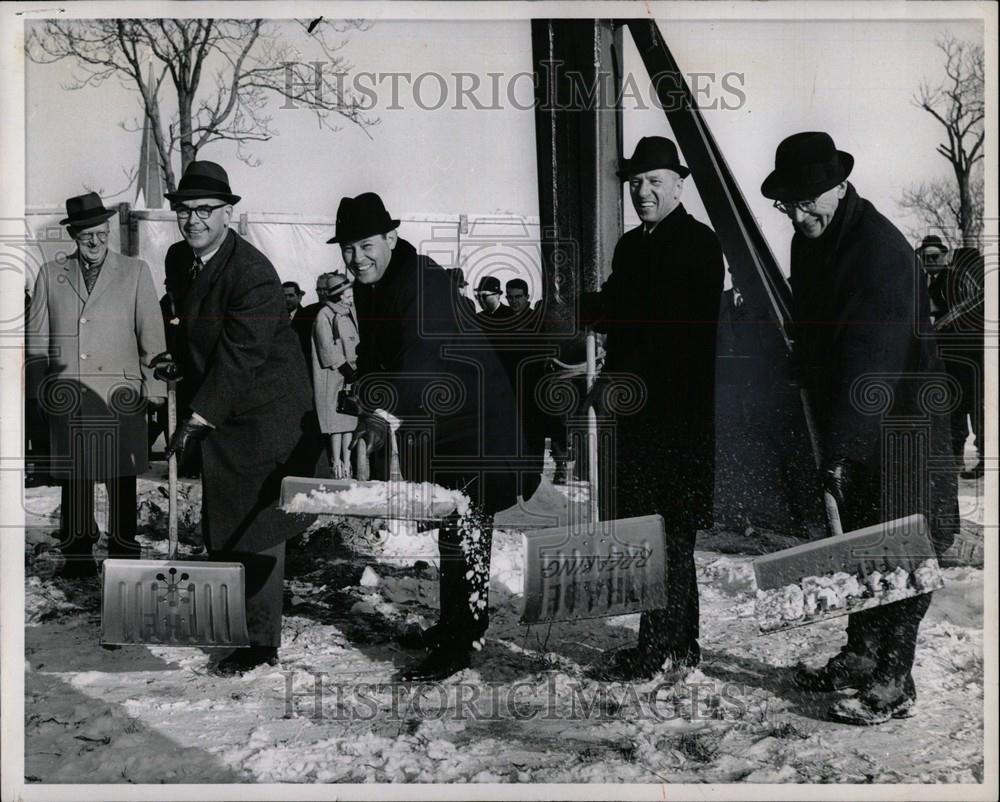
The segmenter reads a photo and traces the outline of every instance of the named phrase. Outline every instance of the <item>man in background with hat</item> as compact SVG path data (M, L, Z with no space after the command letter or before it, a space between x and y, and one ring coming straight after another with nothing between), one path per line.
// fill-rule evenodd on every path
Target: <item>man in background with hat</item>
M300 344L291 327L280 280L269 259L229 227L234 205L241 199L231 192L226 171L214 162L194 161L187 167L176 192L168 193L184 240L171 246L166 255L167 276L179 286L180 352L157 358L158 374L166 378L181 376L188 385L191 413L178 426L168 447L168 455L200 445L203 467L202 531L212 560L242 562L246 569L246 610L251 647L235 650L214 667L225 676L276 662L281 633L285 541L296 533L289 519L275 508L283 476L302 471L300 439L307 414L311 411L310 384Z
M37 277L28 312L26 335L28 398L36 399L49 424L51 445L50 474L60 480L61 498L59 540L66 562L62 573L69 578L96 575L92 546L99 533L94 516L94 482L105 483L109 499L108 554L115 558L138 557L136 477L148 469L147 403L162 404L166 388L153 377L151 360L165 348L164 330L154 283L146 262L120 255L108 248L109 220L116 212L106 209L96 192L67 199L67 217L60 221L77 247L69 257L44 264Z
M502 303L501 283L496 276L483 276L473 291L481 310L477 315L477 319L484 330L492 330L506 325L499 321L505 321L513 316L513 312L510 307Z
M688 213L680 200L688 169L680 164L675 143L663 137L643 137L619 174L628 181L631 199L641 224L623 235L615 248L611 274L600 292L583 296L581 318L607 334L605 366L595 392L599 415L615 413L602 400L618 375L636 377L641 381L644 403L637 413L618 416L615 421L614 508L606 517L629 517L658 513L665 519L667 555L667 608L642 614L638 647L620 652L609 674L627 679L651 677L662 669L677 677L699 663L699 605L694 558L696 531L711 525L714 496L714 403L716 335L724 277L722 250L715 233Z
M511 461L516 451L516 415L511 389L489 343L480 335L460 330L449 273L397 235L400 220L391 218L377 193L342 198L337 212L336 235L328 242L339 244L345 265L355 278L354 297L360 336L356 390L362 411L381 408L402 421L398 435L403 478L413 482L430 481L468 494L477 509L472 517L449 516L439 529L440 571L440 619L436 625L407 639L408 645L427 647L431 652L422 662L401 672L402 681L430 681L443 679L469 666L471 651L480 646L488 624L488 602L492 515L516 502L519 476ZM373 478L389 479L387 438L391 436L378 416L362 415L354 440L367 443ZM530 497L539 477L524 476L523 496Z
M904 236L847 182L854 163L852 155L838 150L827 133L807 132L789 136L777 146L775 168L762 184L762 192L796 229L791 244L795 373L811 402L823 464L821 480L837 501L844 532L921 512L928 522L936 553L940 554L953 542L958 516L954 473L927 470L949 451L947 405L934 405L944 383L932 338L918 334L929 315L927 294L921 282L914 281L914 255ZM910 715L917 696L911 674L919 624L930 602L929 593L848 616L847 643L823 668L800 668L795 680L812 692L857 688L859 695L840 699L830 710L832 718L856 724L875 724Z

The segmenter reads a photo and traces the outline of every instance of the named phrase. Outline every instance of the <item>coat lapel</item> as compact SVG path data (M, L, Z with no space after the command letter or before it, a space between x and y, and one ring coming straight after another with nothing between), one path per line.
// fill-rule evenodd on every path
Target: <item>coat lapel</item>
M235 240L236 234L230 229L220 249L202 269L189 288L185 301L185 307L189 314L195 310L211 288L218 280L231 258L235 248ZM193 265L194 255L192 251L191 261Z
M109 249L100 270L92 292L86 300L86 305L91 305L95 304L98 298L110 285L118 280L118 274L120 266L117 254ZM79 264L78 265L77 273L79 282L85 291L85 284L80 273Z
M87 301L88 295L82 275L78 253L68 257L63 265L63 269L67 284L79 299L82 307Z

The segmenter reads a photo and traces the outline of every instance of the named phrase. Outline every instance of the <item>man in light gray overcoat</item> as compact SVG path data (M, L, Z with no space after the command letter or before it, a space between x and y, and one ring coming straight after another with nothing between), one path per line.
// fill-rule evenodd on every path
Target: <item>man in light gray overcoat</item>
M48 420L51 440L51 475L61 483L60 545L67 562L62 572L69 577L93 576L96 570L91 548L99 533L94 514L94 482L104 482L108 492L109 557L139 556L135 539L137 522L136 476L147 470L146 407L164 403L165 386L153 377L149 361L166 348L163 323L153 279L145 262L115 253L108 248L109 218L114 215L94 192L66 200L67 217L60 221L76 244L74 253L43 264L34 286L26 328L26 391Z

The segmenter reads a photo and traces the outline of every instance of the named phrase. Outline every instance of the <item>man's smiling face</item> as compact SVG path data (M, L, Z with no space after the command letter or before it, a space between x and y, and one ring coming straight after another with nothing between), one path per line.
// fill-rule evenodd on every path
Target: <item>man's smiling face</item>
M381 279L389 263L398 238L395 230L382 234L376 235L354 242L341 244L341 249L344 262L359 283L366 284L375 283Z
M684 180L674 171L664 168L660 168L636 174L629 177L629 186L632 202L640 220L649 225L654 225L664 218L678 205Z

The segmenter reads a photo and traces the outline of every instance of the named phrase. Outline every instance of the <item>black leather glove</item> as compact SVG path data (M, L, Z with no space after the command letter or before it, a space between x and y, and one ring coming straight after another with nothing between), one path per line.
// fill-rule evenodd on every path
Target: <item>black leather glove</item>
M389 424L385 419L377 415L362 413L359 417L351 448L355 447L363 440L366 444L369 457L382 451L389 436Z
M191 443L202 439L214 428L206 423L201 422L189 416L179 425L171 438L170 442L165 451L167 459L176 454L180 458Z
M849 499L853 490L860 478L861 465L856 461L841 457L830 460L824 467L822 477L824 489L833 496L839 507L843 508Z
M181 369L179 365L169 352L162 352L154 357L150 364L156 379L167 382L175 382L180 381L183 377Z
M579 315L579 319L582 324L591 324L601 319L602 313L602 298L600 292L585 292L580 295Z
M338 370L344 378L346 382L353 383L357 375L357 370L350 365L349 363L345 362L338 369Z

